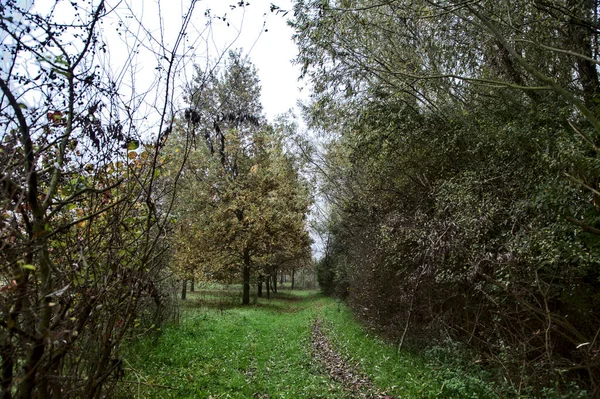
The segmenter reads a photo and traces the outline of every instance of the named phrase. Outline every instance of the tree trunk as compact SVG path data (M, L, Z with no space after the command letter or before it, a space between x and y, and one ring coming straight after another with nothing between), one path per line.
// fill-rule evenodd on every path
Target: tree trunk
M193 276L190 281L190 292L194 292L195 290L195 279Z
M258 297L262 297L263 276L261 273L258 277L257 284L257 295Z
M271 283L271 276L269 275L267 275L266 281L267 299L270 299Z
M274 270L273 279L273 292L275 293L279 292L277 290L277 270Z
M295 270L296 269L292 268L291 277L291 287L292 291L294 289L295 277Z
M249 251L246 249L244 252L243 278L243 294L242 305L249 305L250 301L250 258Z
M0 384L1 384L0 398L7 399L12 399L11 384L13 380L14 354L14 350L12 344L11 346L8 340L7 341L8 343L0 347L0 355L2 359L2 372Z
M187 294L187 279L183 279L182 281L182 285L181 298L182 300L186 300Z
M587 107L597 112L598 110L598 105L596 97L599 87L599 81L596 66L591 60L594 56L592 47L593 43L592 35L595 33L591 28L583 25L581 21L589 19L589 12L595 8L594 2L587 0L582 1L578 0L568 0L566 3L568 9L573 13L568 22L566 33L566 47L588 58L578 57L575 60L575 65L577 69L583 93L584 102Z

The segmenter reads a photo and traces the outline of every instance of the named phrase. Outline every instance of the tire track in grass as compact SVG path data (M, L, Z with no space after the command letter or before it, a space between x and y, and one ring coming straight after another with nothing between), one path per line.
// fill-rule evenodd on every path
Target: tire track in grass
M338 352L332 348L326 335L323 333L319 319L315 319L313 323L312 334L311 340L312 344L313 355L332 379L338 382L350 393L356 398L373 399L395 399L394 397L382 392L378 392L369 377L362 373L354 367L350 366Z

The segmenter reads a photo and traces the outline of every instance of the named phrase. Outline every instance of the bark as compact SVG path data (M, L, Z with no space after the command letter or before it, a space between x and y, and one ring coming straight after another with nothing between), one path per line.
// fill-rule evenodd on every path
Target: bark
M267 275L266 281L267 299L270 299L271 285L271 279L270 275Z
M195 279L193 276L190 281L190 292L194 292L195 290Z
M593 2L589 1L571 0L567 2L568 9L572 10L573 14L568 24L567 48L571 49L588 58L575 58L576 66L583 92L584 102L587 107L596 111L598 106L595 100L598 91L599 81L596 69L596 65L590 61L594 56L592 48L592 37L593 31L582 22L590 20L591 12L594 8Z
M295 279L295 269L292 269L291 278L291 287L292 291L294 289Z
M4 345L3 345L0 351L2 358L2 377L1 384L2 390L0 393L0 399L12 399L11 386L13 379L13 369L14 365L13 354L13 347L8 343ZM8 342L9 338L5 339Z
M181 298L182 300L186 300L187 294L187 280L185 279L183 279L182 284Z
M21 393L21 397L26 398L31 398L36 384L35 383L38 367L40 363L45 350L45 346L43 338L38 338L33 345L31 352L26 365L24 368L26 377L23 381Z
M250 258L249 251L246 249L244 252L243 278L243 297L242 304L247 306L250 302Z
M273 292L275 293L279 292L277 290L277 270L275 270L273 276Z
M263 276L261 273L258 277L257 286L257 295L258 297L262 297L263 281Z

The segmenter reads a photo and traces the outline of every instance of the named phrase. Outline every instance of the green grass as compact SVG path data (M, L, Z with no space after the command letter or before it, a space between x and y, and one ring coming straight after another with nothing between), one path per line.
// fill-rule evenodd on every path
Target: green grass
M435 359L403 353L397 354L395 348L368 334L353 319L348 310L331 299L309 291L284 291L271 300L259 299L255 305L244 307L236 305L239 295L236 291L218 292L211 288L207 293L191 293L184 305L181 323L164 329L158 338L138 341L130 344L124 352L126 375L119 394L123 398L351 398L340 385L328 377L311 357L310 335L313 320L317 317L323 320L333 343L353 364L358 364L372 379L376 386L395 396L406 398L477 398L494 397L480 372L466 372L441 365Z
M390 345L356 322L348 308L344 306L337 307L327 306L322 308L323 316L330 339L336 349L346 357L352 364L358 364L360 369L370 376L376 386L397 397L412 398L497 398L490 376L483 370L472 363L465 361L464 354L449 351L442 348L423 350L419 352L404 350L398 353L396 345Z
M278 299L262 300L255 306L218 309L208 306L195 307L191 304L185 307L181 325L166 328L157 341L139 341L129 347L125 354L128 381L139 381L144 384L126 383L121 397L158 398L266 398L270 397L287 398L315 398L344 397L341 387L322 374L311 359L309 342L311 322L315 315L316 304L328 301L315 295L304 292L297 296L280 294ZM201 304L201 294L192 294L187 302ZM162 388L157 385L171 387Z

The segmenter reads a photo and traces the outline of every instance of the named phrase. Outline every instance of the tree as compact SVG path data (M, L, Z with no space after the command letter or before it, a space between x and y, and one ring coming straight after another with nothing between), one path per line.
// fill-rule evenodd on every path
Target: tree
M194 132L202 132L205 144L196 150L202 157L202 162L185 181L194 196L194 206L181 212L179 220L180 228L186 234L179 237L183 244L195 249L192 258L183 257L182 262L193 265L205 279L233 282L241 276L243 284L243 304L249 304L251 276L259 265L268 264L275 255L294 253L310 244L304 226L304 220L308 205L308 191L289 157L284 153L281 140L270 126L266 125L262 116L259 98L260 88L254 67L237 52L232 52L222 73L211 72L204 74L199 70L194 84L189 93L190 108L185 112L184 119L193 125Z
M119 356L120 345L126 337L151 330L167 319L171 296L167 268L169 249L169 205L174 195L157 190L156 177L161 174L161 148L168 134L173 75L165 71L160 82L167 82L163 104L153 104L162 111L152 117L159 127L158 132L146 132L138 124L137 101L145 97L137 92L130 101L119 91L124 74L114 74L101 56L111 49L100 27L112 10L104 0L86 2L58 1L47 4L7 0L0 5L0 28L2 63L0 74L0 203L2 207L0 238L0 398L105 397L123 375L123 366ZM168 72L179 58L177 45L161 48L163 64ZM179 44L194 9L192 4L179 32ZM131 59L123 66L123 72L132 69ZM138 43L140 38L128 37Z

